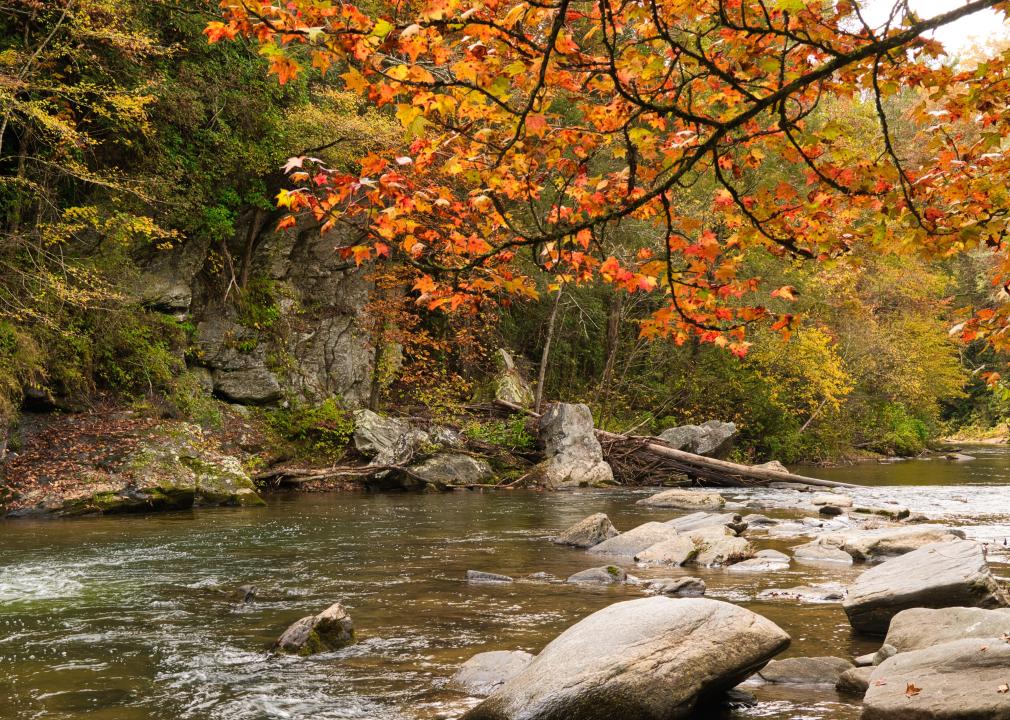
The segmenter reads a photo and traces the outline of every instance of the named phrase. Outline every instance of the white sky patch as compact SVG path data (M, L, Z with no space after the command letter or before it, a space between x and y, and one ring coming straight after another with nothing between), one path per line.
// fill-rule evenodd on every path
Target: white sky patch
M972 52L976 48L998 39L1010 36L1010 26L1006 22L1003 14L987 9L970 15L935 31L932 36L941 42L952 57ZM910 0L910 7L923 19L928 19L966 4L961 0ZM894 4L891 0L865 0L864 16L871 25L878 26L885 22Z

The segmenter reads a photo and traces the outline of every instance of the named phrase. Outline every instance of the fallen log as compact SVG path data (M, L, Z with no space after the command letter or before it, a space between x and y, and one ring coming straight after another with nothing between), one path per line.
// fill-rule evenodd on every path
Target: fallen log
M847 483L832 481L715 459L676 449L655 437L623 435L596 429L595 433L600 440L608 460L619 452L625 459L631 454L642 456L641 464L645 472L663 471L684 473L700 484L731 486L764 485L775 482L822 487L846 488L857 487ZM496 400L495 404L514 412L524 413L539 420L540 414L505 401Z

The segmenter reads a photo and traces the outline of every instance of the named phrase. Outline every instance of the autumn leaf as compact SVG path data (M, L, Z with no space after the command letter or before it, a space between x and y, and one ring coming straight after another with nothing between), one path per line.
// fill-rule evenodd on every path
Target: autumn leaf
M905 693L906 697L910 698L919 695L922 689L918 687L912 682L908 682L906 686Z

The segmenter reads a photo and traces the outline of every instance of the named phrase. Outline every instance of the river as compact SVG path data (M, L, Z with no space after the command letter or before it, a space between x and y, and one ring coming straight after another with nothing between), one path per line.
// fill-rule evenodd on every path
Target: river
M442 495L332 493L271 496L266 508L52 521L0 520L0 719L9 720L87 718L91 720L429 719L455 717L475 702L444 687L456 667L476 652L497 649L538 650L563 629L588 614L615 601L643 596L637 586L600 589L528 581L505 585L469 585L462 580L469 568L521 577L542 571L561 577L600 564L582 551L554 546L546 538L592 512L606 512L621 530L649 520L667 520L677 513L636 507L635 501L655 490L621 490L547 494L527 491L464 492ZM968 449L978 459L961 464L939 459L805 471L867 486L855 492L859 501L876 504L894 500L992 543L997 576L1010 574L1003 548L1010 531L1010 450L983 446ZM638 577L697 575L709 584L708 596L740 603L778 622L794 639L785 656L863 654L878 644L852 636L840 605L756 600L761 589L850 580L864 569L794 565L785 572L755 575L691 568L676 572L627 568ZM357 643L340 651L306 659L272 656L265 651L289 623L340 600L356 622ZM726 719L855 720L860 708L829 690L758 690L758 705L725 714ZM788 490L730 491L723 493L734 502L758 502L770 516L788 516L800 494ZM806 540L756 537L758 548L786 549ZM247 582L260 588L255 602L240 604L231 593Z

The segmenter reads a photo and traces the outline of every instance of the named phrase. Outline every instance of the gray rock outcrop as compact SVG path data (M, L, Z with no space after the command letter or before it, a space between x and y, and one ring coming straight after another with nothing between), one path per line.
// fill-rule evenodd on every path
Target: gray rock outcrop
M553 489L566 489L578 487L597 487L613 483L613 473L611 467L604 461L602 449L595 436L592 413L587 405L580 404L556 403L550 406L540 419L539 428L540 438L547 459L537 467L537 474L544 485Z
M689 717L699 699L733 687L789 644L789 636L771 621L733 604L700 598L680 599L658 596L612 604L573 625L547 645L533 662L465 716L463 720L575 720L579 718L650 718L672 720Z
M973 638L949 642L895 655L873 669L863 701L862 720L1010 720L1010 644L999 638L981 639Z
M980 544L965 539L932 544L880 564L863 573L849 589L843 607L854 629L863 633L885 635L892 618L903 610L916 607L939 608L964 606L969 607L996 608L1007 605L1005 596L991 572Z
M731 449L738 433L735 424L712 420L699 425L686 425L668 429L661 432L657 437L676 449L696 454L715 457L724 457Z

